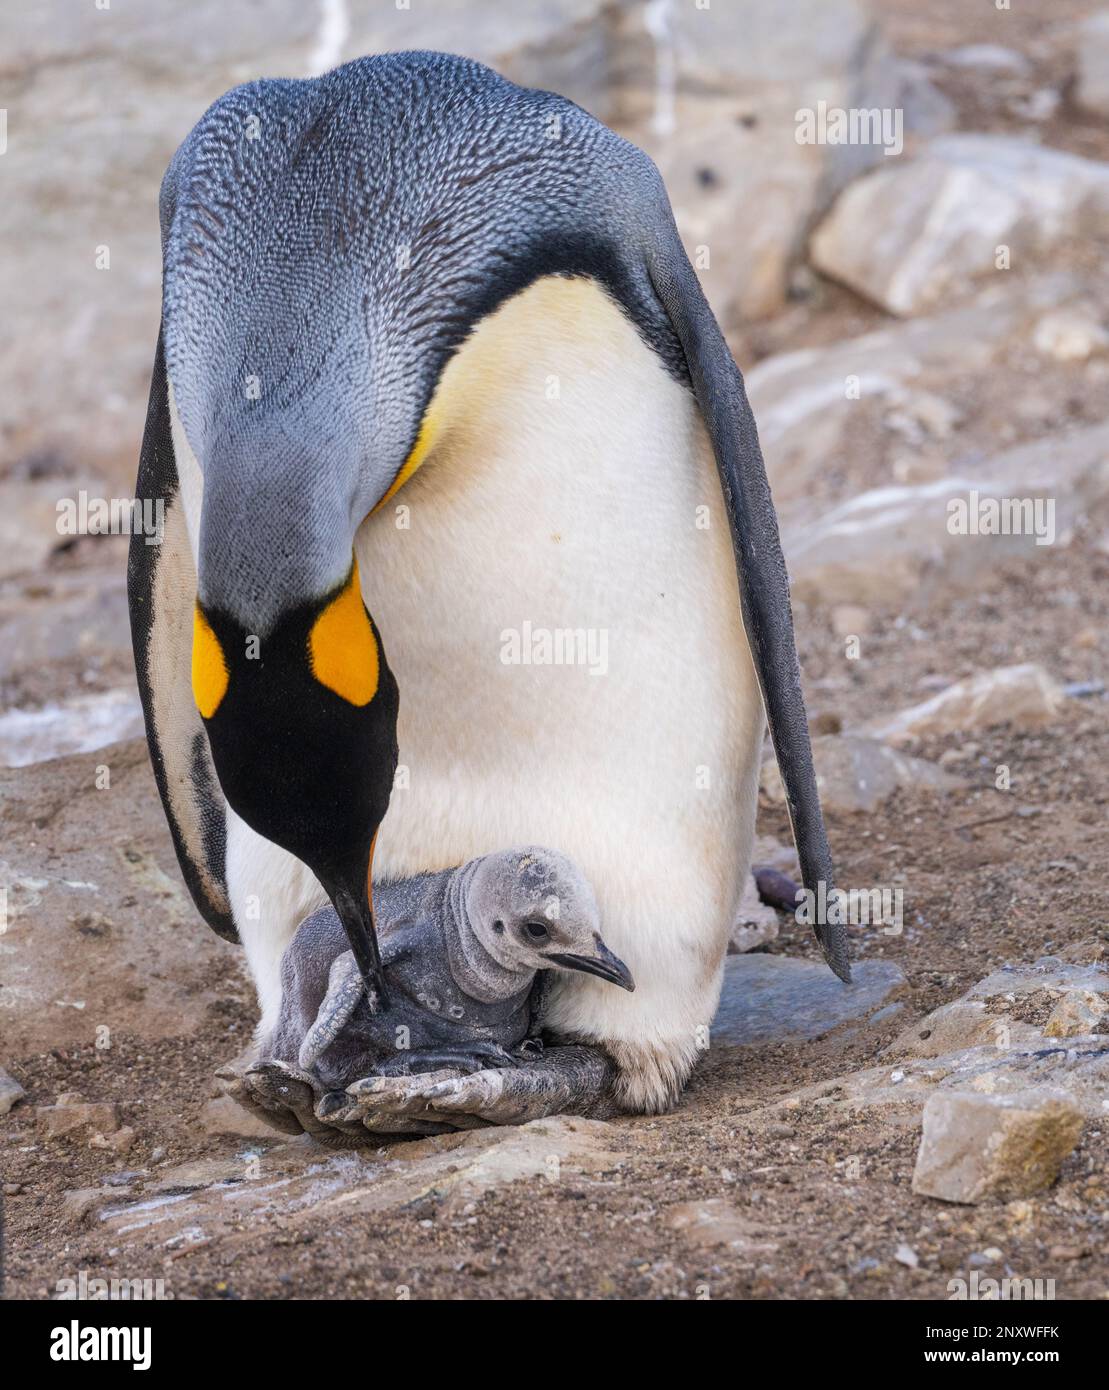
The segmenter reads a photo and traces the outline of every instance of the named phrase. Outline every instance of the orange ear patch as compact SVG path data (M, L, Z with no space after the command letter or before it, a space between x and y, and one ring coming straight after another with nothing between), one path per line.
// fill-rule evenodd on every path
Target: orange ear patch
M211 718L218 708L227 690L229 679L227 664L219 641L197 603L194 609L194 630L191 672L193 694L198 710L205 719Z
M357 562L355 560L349 582L316 619L309 636L309 653L311 669L315 679L354 706L364 706L375 697L379 680L379 655L372 627L361 596Z

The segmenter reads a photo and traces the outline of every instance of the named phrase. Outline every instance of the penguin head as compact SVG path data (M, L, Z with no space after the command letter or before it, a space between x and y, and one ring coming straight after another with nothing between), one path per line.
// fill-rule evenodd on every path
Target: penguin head
M558 851L532 846L488 855L479 861L467 884L466 915L471 929L483 948L503 967L519 972L553 969L591 974L632 992L634 984L629 968L605 945L600 932L600 913L591 885L574 862Z
M192 676L194 698L204 721L215 771L228 804L252 830L295 855L314 872L336 908L368 988L384 995L372 911L372 863L374 839L387 808L398 757L396 733L398 691L375 626L363 602L357 563L353 559L346 577L327 593L290 605L260 633L218 603L197 601L194 617Z

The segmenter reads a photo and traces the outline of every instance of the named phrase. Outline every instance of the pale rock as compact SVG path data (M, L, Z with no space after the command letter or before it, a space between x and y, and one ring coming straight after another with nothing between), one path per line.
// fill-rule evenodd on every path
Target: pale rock
M894 1257L897 1262L911 1269L919 1268L919 1257L916 1251L906 1243L901 1243L896 1249Z
M1109 9L1095 12L1078 27L1076 38L1076 50L1078 69L1074 98L1080 106L1097 115L1109 117Z
M94 1134L104 1136L113 1134L120 1129L118 1110L114 1103L64 1103L59 1097L59 1103L53 1106L38 1106L35 1112L38 1132L43 1139L55 1139L81 1131L90 1131Z
M1067 1094L1042 1087L998 1096L950 1090L937 1093L928 1100L923 1111L923 1132L912 1182L914 1192L948 1201L974 1204L990 1198L1006 1200L1030 1196L1053 1185L1062 1164L1077 1144L1084 1122L1083 1112Z
M118 1129L107 1134L96 1132L90 1138L90 1147L110 1150L120 1154L126 1154L133 1145L137 1136L134 1128L130 1126L123 1126Z
M885 1055L907 1058L933 1058L979 1046L1009 1047L1014 1044L1034 1042L1040 1034L1032 1025L1010 1019L1007 1014L988 1011L986 999L962 998L941 1006L921 1020L905 1029L884 1051Z
M86 1224L105 1200L107 1195L103 1188L74 1188L62 1194L60 1215L63 1226L70 1227L80 1227Z
M558 1182L565 1176L618 1167L623 1141L620 1130L606 1121L559 1115L518 1126L486 1128L424 1139L402 1148L402 1160L413 1165L407 1172L408 1201L433 1193L451 1212L491 1189L524 1180ZM425 1177L423 1160L430 1160Z
M777 1251L779 1245L768 1237L770 1233L766 1227L751 1221L726 1199L712 1198L681 1203L668 1208L664 1216L664 1224L694 1246L702 1248L725 1247L734 1253L743 1255L770 1254Z
M743 953L758 949L777 939L779 931L778 917L774 909L761 901L754 877L749 874L746 880L743 894L730 932L728 948L729 953Z
M959 734L1004 724L1021 730L1033 730L1045 727L1057 718L1064 700L1062 687L1041 667L1033 663L984 672L953 684L930 699L886 717L879 717L863 726L864 733L887 744L898 745L923 737Z
M1045 313L1084 299L1088 292L1083 282L1069 273L1053 272L1027 280L1005 280L979 293L972 303L923 318L900 322L846 341L772 355L755 364L744 375L779 512L809 514L812 488L838 450L846 447L860 411L873 401L884 409L916 392L941 397L945 389L959 389L968 379L990 370L1013 343L1027 338Z
M946 65L956 67L987 70L991 72L1022 75L1029 70L1028 60L1017 50L993 44L968 44L946 51L941 56L941 61Z
M0 1067L0 1116L7 1115L19 1101L25 1097L26 1091L19 1082L4 1069Z
M1012 96L1007 103L1009 111L1021 119L1040 123L1048 121L1054 116L1062 101L1062 93L1054 87L1041 87L1025 95L1019 94Z
M200 1112L199 1123L204 1132L212 1135L267 1139L274 1142L280 1136L273 1127L238 1104L229 1096L221 1096L206 1101Z
M1010 557L1035 560L1055 546L1066 545L1080 519L1104 517L1109 511L1109 424L1102 423L1009 449L966 473L907 487L883 487L867 491L813 519L800 504L782 516L782 538L795 596L803 601L860 603L897 602L941 585L946 592L976 587L980 575Z
M800 143L798 113L818 109L884 109L900 111L907 127L932 131L948 126L953 113L919 67L894 61L868 8L854 0L748 0L743 5L645 4L613 5L614 125L651 154L666 180L680 234L696 264L708 298L723 320L757 317L777 311L784 303L792 267L802 253L806 230L846 181L871 164L894 162L877 143Z
M932 392L919 390L909 391L899 388L889 393L890 404L894 407L885 418L886 426L902 435L910 444L921 445L930 437L941 440L949 439L960 418L960 411L950 402Z
M930 762L903 754L872 737L845 734L820 736L813 740L813 754L821 800L826 810L841 813L875 810L888 797L897 791L911 787L946 793L964 785L961 779ZM784 804L785 792L778 766L772 757L761 766L760 788L773 803Z
M1085 991L1109 999L1109 971L1099 961L1081 963L1048 956L1029 964L1009 965L991 973L959 999L949 1002L903 1031L882 1053L884 1063L796 1090L787 1106L784 1101L756 1113L769 1121L791 1107L810 1105L854 1118L862 1114L896 1130L918 1126L925 1101L936 1092L960 1091L996 1097L1043 1087L1066 1094L1085 1115L1102 1122L1109 1085L1109 1054L1102 1037L1074 1037L1064 1046L1046 1045L1039 1027L1012 1017L1016 1013L1040 1013L1046 1002L1070 991ZM779 999L779 1011L784 1018L797 1003ZM775 958L743 957L743 962Z
M1033 337L1034 346L1042 354L1062 362L1084 361L1109 346L1109 335L1097 316L1088 309L1072 307L1048 313L1037 323Z
M1064 236L1095 237L1109 232L1109 166L1010 136L991 134L952 134L931 141L916 160L888 163L848 186L813 235L809 248L814 266L895 314L904 316L926 311L948 295L964 292L975 278L997 272L998 246L1008 247L1012 263L1035 253L1049 253Z
M1044 1037L1067 1038L1090 1034L1097 1031L1109 1008L1102 996L1089 990L1069 990L1062 997L1052 1011L1043 1029Z

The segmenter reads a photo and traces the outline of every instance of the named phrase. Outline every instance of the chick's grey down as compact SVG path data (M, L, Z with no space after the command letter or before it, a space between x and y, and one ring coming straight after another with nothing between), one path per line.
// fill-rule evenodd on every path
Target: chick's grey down
M465 1071L511 1066L542 1051L540 1036L544 971L557 970L586 972L629 990L635 988L628 968L604 945L594 891L577 866L561 853L538 846L485 855L457 868L374 886L374 900L389 1000L368 997L339 919L332 907L322 909L302 923L282 960L282 1008L267 1050L270 1057L313 1072L325 1090L337 1090L364 1076L429 1072L446 1066Z

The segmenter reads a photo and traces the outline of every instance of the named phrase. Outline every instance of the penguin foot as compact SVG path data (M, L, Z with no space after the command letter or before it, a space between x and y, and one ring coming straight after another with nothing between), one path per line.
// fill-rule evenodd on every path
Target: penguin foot
M432 1124L450 1129L474 1128L486 1125L516 1125L561 1112L603 1118L618 1112L612 1093L617 1068L600 1048L584 1045L548 1047L541 1058L506 1069L486 1069L462 1076L455 1073L366 1078L346 1088L353 1105L343 1115L348 1121L357 1116L369 1131L393 1133L398 1122Z
M229 1066L217 1072L224 1094L231 1096L239 1105L278 1130L290 1134L309 1133L321 1143L334 1147L349 1147L365 1143L364 1129L357 1125L345 1125L340 1121L318 1118L315 1109L327 1099L319 1082L309 1074L275 1059L262 1059L244 1071Z
M477 1043L470 1046L431 1048L402 1053L378 1069L381 1076L414 1076L447 1070L453 1073L470 1074L483 1070L517 1065L517 1056L495 1043Z
M307 1133L324 1146L339 1148L363 1146L371 1142L371 1136L423 1136L441 1134L458 1127L441 1121L395 1114L390 1124L367 1126L346 1091L326 1090L319 1079L307 1072L276 1059L265 1058L242 1070L230 1065L216 1072L224 1094L229 1095L242 1107L276 1129L289 1134ZM422 1083L459 1074L440 1070L420 1077Z

